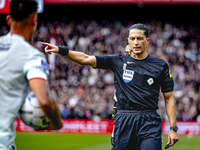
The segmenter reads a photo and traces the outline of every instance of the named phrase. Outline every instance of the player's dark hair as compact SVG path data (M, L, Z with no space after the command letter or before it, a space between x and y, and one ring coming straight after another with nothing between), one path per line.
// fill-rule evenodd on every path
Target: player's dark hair
M30 14L34 13L32 12L37 12L37 2L34 0L11 0L10 3L10 14L11 18L15 20L16 21L21 21L28 18Z
M144 35L145 35L147 39L149 36L149 31L148 27L143 24L139 23L137 24L135 24L131 26L128 30L128 36L130 31L130 30L135 29L143 30L144 31Z

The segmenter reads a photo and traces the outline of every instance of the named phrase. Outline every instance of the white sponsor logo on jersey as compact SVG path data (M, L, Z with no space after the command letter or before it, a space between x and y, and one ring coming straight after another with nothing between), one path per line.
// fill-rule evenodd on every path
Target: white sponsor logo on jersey
M123 79L125 83L126 83L130 82L133 78L134 74L134 71L128 70L124 70L123 75Z
M134 62L127 62L127 64L132 64L136 62Z
M154 83L153 78L149 78L147 81L149 85L152 85Z

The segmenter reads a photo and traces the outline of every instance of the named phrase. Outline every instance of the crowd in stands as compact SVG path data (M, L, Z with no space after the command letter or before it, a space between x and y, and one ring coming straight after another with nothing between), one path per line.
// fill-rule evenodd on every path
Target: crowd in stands
M177 120L188 121L194 120L200 121L200 98L199 94L200 90L200 44L199 40L200 36L200 32L199 28L192 26L177 25L172 23L166 23L154 20L150 22L142 22L150 28L150 42L147 48L148 54L161 58L168 62L171 70L174 81L174 95L177 111ZM63 118L92 119L98 120L103 119L111 119L111 116L114 103L113 96L114 98L113 73L109 70L94 69L94 68L87 66L82 66L71 61L64 57L56 54L47 55L50 70L49 81L52 94L57 101ZM103 20L99 21L93 20L74 20L71 21L40 22L31 43L40 50L44 52L44 48L40 42L49 42L61 46L67 45L71 49L91 55L109 55L123 53L127 44L128 30L129 27L136 22L130 21L111 21ZM168 119L165 110L165 102L161 93L159 99L159 107L158 111L164 121ZM8 29L2 26L0 30L1 35L8 33Z

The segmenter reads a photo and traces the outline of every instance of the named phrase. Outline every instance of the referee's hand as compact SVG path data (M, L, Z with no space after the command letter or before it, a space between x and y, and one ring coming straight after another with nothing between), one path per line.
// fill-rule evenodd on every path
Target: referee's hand
M167 146L169 143L171 148L179 139L177 132L173 131L175 130L170 130L169 134L168 135L168 139Z
M59 51L59 50L58 46L51 44L43 42L41 42L41 44L47 46L45 47L45 51L47 54L51 54L51 52L58 53Z

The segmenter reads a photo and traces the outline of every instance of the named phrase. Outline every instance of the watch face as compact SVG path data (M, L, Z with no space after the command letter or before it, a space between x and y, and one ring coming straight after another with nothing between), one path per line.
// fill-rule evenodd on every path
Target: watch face
M176 126L174 126L172 127L169 128L175 130L173 131L178 131L178 127Z
M176 126L175 125L175 130L178 131L178 127Z

